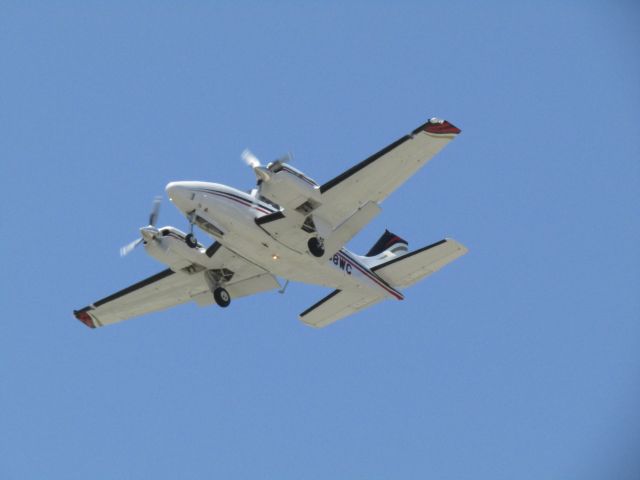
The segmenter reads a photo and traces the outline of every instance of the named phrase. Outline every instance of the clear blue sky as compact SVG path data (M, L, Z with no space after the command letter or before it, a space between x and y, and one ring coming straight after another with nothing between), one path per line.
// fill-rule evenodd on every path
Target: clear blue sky
M386 479L395 478L474 479L640 479L640 164L640 7L633 1L535 2L369 2L342 4L180 2L3 2L0 11L0 162L4 196L2 211L2 320L0 324L0 475L3 479L172 478ZM321 288L293 284L285 296L271 293L236 301L226 310L188 305L99 330L88 330L70 312L163 268L140 250L121 260L117 248L135 238L153 199L170 180L205 179L248 189L255 180L238 155L247 146L266 161L292 150L297 166L322 183L419 125L432 115L447 118L464 131L457 140L383 204L383 213L348 246L362 253L387 226L417 248L450 235L469 246L470 254L406 292L406 301L385 303L324 330L312 330L297 322L296 315L327 293ZM185 228L185 222L165 198L160 222Z

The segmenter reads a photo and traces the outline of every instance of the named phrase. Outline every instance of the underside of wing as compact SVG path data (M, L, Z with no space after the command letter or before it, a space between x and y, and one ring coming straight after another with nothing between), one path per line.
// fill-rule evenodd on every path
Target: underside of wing
M396 189L460 133L459 129L446 121L432 119L405 136L321 186L321 206L313 213L325 219L332 225L338 224L367 202L380 202Z
M280 287L279 283L271 274L216 243L207 250L207 254L215 263L218 268L203 269L185 269L175 272L170 268L115 293L79 310L74 311L74 315L86 325L93 328L114 323L144 314L161 310L191 301L201 306L212 304L214 301L207 275L221 279L231 298L237 298Z
M75 316L89 327L93 328L118 322L129 318L164 309L187 302L197 295L203 292L206 287L202 273L192 275L182 272L177 273L169 269L167 269L159 273L117 292L86 307L74 312Z
M363 309L382 301L385 297L381 295L375 296L368 292L364 292L359 290L336 290L300 314L299 318L303 322L308 325L318 328L324 327L334 322Z
M312 188L301 189L307 195L295 196L296 201L278 211L256 219L256 224L275 239L300 254L312 248L307 246L311 235L322 238L324 254L329 256L342 247L380 212L379 204L435 155L460 132L458 128L444 120L432 119L375 154L319 187L313 182ZM271 186L271 195L279 194L283 199L292 185L280 182ZM318 252L315 256L324 257Z

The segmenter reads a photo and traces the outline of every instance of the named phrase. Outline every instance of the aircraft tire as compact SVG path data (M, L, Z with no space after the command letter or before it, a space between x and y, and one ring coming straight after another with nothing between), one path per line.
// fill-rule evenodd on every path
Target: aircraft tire
M186 235L185 239L185 243L191 248L195 248L197 245L197 240L193 234L191 233L190 233Z
M320 241L317 237L313 237L308 240L308 248L311 254L315 256L316 257L321 257L323 256L325 252L321 242Z
M214 299L218 306L224 308L228 307L231 301L231 298L227 290L221 287L217 287L213 293Z

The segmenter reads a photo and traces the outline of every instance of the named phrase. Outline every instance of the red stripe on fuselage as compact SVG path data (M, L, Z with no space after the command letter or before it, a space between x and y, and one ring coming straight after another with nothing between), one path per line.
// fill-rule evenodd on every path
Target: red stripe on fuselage
M374 282L386 291L399 300L403 300L404 298L402 294L384 283L367 269L361 265L342 251L338 251L337 255L341 256L349 263L357 269L368 278Z
M226 192L220 192L209 190L205 192L207 193L219 196L223 198L229 199L234 201L242 205L250 207L255 209L266 214L273 213L260 207L253 204L246 200L235 197L225 193Z

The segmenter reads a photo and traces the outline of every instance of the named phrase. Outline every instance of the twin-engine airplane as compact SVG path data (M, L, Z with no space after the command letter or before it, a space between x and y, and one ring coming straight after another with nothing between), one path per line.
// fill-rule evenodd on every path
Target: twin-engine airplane
M191 233L186 234L171 226L156 228L159 203L157 198L148 226L140 228L141 238L121 249L123 256L142 242L147 253L170 268L74 312L75 317L91 328L110 324L191 301L203 307L214 303L226 308L233 299L275 289L283 291L290 280L334 288L332 292L300 314L300 319L310 326L323 327L353 313L387 299L403 300L401 291L467 252L464 246L452 239L445 239L411 252L406 241L387 230L365 255L357 255L344 248L345 244L381 211L380 203L460 133L459 129L446 121L433 118L380 151L331 180L321 185L281 159L264 166L248 151L243 152L243 159L252 167L258 180L256 188L248 193L220 184L194 181L171 182L165 187L169 198L186 217L191 225ZM199 243L193 235L194 224L216 239L208 248ZM276 277L284 278L287 283L282 287Z

